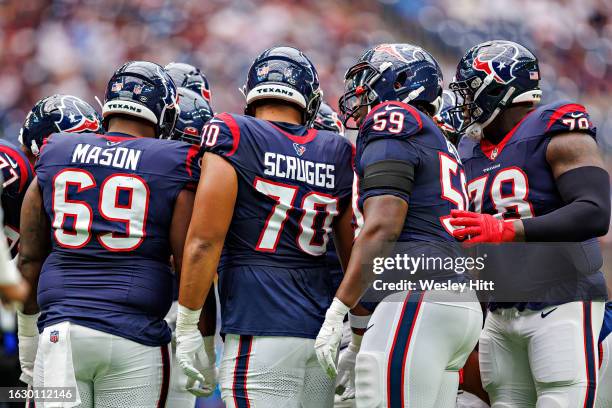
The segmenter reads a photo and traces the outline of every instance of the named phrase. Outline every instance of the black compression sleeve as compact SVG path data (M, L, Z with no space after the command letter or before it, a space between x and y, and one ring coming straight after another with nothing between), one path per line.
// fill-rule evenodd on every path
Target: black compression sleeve
M565 204L563 207L545 215L523 220L526 241L539 242L579 242L606 234L609 228L611 207L609 175L604 169L592 166L586 166L567 171L557 178L556 182L557 188Z
M403 161L389 159L377 162L370 165L365 168L363 179L360 186L365 192L378 189L392 190L409 196L412 190L414 179L414 167L410 164Z

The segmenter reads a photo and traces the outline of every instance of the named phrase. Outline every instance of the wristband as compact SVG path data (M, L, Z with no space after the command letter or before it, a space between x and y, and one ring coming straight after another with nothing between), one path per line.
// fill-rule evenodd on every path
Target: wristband
M39 334L38 330L37 323L40 313L32 315L23 314L21 311L17 311L18 335L29 337L33 337Z
M355 315L349 312L349 320L351 328L360 329L367 329L368 325L369 322L372 315L364 315L366 316Z
M176 331L179 332L190 331L197 327L202 309L192 310L178 303L177 314Z

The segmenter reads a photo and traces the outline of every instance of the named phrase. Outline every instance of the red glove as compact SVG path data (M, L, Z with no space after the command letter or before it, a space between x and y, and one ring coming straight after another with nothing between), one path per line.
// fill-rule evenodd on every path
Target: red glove
M483 214L460 210L451 210L451 217L450 224L460 228L453 230L453 236L459 239L463 239L470 235L470 238L465 242L474 243L492 243L509 242L514 241L515 235L515 230L513 221L506 221L498 219L488 214Z

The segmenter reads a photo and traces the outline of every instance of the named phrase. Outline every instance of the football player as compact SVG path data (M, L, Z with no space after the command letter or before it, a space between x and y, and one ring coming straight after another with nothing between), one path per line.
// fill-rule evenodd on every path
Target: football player
M164 319L172 301L173 276L169 260L173 255L176 272L180 274L183 246L194 198L193 189L199 176L197 148L178 141L166 140L172 133L178 114L176 87L160 65L143 61L133 61L125 64L115 72L108 83L103 111L106 133L101 135L89 133L64 137L61 132L47 138L36 165L36 177L28 189L22 211L19 265L22 272L36 290L24 307L25 318L19 328L21 335L32 336L41 331L34 371L34 387L78 387L77 404L82 407L166 406L170 369L169 345L171 333ZM61 406L72 406L76 403L66 403Z
M178 87L180 113L170 139L179 140L197 146L201 145L201 139L205 124L212 118L213 114L210 106L201 95L187 88ZM213 392L214 386L205 390L200 387L194 387L194 383L184 375L176 357L176 340L175 333L176 315L178 304L178 279L176 279L176 286L171 309L165 319L173 331L173 338L171 344L172 357L171 380L168 397L168 406L175 408L194 408L197 396L207 396ZM216 305L214 291L211 291L207 299L202 324L203 335L205 336L205 343L211 346L207 351L211 359L215 362L215 353L213 337L215 333L216 319ZM206 380L214 384L214 377ZM209 376L214 376L215 372L209 372Z
M313 347L315 338L331 300L332 284L326 261L327 244L332 227L341 259L348 258L352 239L350 196L353 176L351 165L352 147L348 141L334 133L312 129L321 98L317 73L312 63L301 51L291 47L273 47L260 54L250 67L243 91L246 99L245 115L219 114L208 123L203 142L206 151L185 250L183 277L181 281L177 325L177 357L187 376L206 381L192 364L194 352L202 349L202 340L196 326L201 307L218 268L222 324L221 332L225 335L224 353L220 368L220 384L222 396L227 407L271 407L292 406L325 408L332 406L334 385L318 364Z
M597 340L602 323L606 293L600 249L596 238L607 233L610 219L610 185L595 138L596 131L584 106L567 100L537 106L541 98L539 86L540 74L537 58L522 45L509 41L488 41L472 47L458 63L455 81L449 86L457 95L458 109L463 115L464 136L458 149L465 167L473 212L454 211L451 224L459 228L453 232L457 238L469 237L468 242L575 242L571 250L563 250L567 245L547 246L558 249L569 261L548 269L539 267L522 286L529 286L529 293L537 293L540 298L529 301L505 303L491 302L479 344L479 357L482 380L493 407L592 407L595 400L597 377ZM522 259L512 259L513 274L525 270L528 260L537 258L522 252ZM582 259L588 259L588 265L582 266Z
M455 148L444 136L431 117L438 111L442 89L442 74L437 62L426 50L409 44L382 44L366 51L345 76L345 93L339 103L347 128L359 126L355 163L359 184L359 210L363 212L364 224L355 241L347 271L316 340L317 355L321 364L331 376L336 374L335 358L344 317L351 308L356 306L363 292L361 268L383 253L385 244L399 242L419 242L424 251L433 256L439 247L443 254L456 242L445 222L452 209L464 208L467 201L461 167ZM355 369L356 405L364 407L454 407L459 378L458 373L477 341L482 321L482 312L474 294L470 292L443 302L433 299L427 291L408 291L390 295L377 305L370 320L349 315L352 328L367 329L362 339L356 332L352 344L359 349ZM461 276L452 271L437 271L428 274L427 279L461 281Z
M210 106L212 97L208 80L202 71L198 68L190 64L175 62L171 62L165 66L165 69L173 80L177 87L182 87L187 88L197 93L203 97Z

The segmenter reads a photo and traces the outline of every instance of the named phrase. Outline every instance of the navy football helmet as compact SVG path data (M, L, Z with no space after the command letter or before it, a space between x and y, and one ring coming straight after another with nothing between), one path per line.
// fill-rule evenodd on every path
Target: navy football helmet
M321 101L322 93L319 87L318 75L312 62L298 49L286 46L269 48L256 58L249 69L247 79L242 91L246 99L245 114L252 115L250 107L253 102L264 99L280 99L294 104L304 110L303 124L309 128L315 119Z
M324 101L322 101L318 112L313 125L314 128L320 130L326 130L334 132L344 136L344 127L336 112L329 104Z
M464 118L464 123L460 131L464 131L471 137L478 138L482 137L482 129L489 125L503 109L513 104L524 103L538 103L541 98L541 91L539 87L540 73L537 59L532 52L523 46L514 42L501 40L495 40L482 43L470 48L459 62L454 80L448 87L457 95L456 111L461 112Z
M97 133L102 131L102 119L97 111L89 104L76 96L57 94L40 99L28 114L19 134L18 141L34 155L38 155L45 139L52 133L61 132L69 132L73 133L92 132Z
M409 44L381 44L373 48L369 49L359 58L358 63L349 69L345 76L345 92L339 102L340 109L346 128L355 129L359 126L358 121L361 109L367 107L368 111L377 104L387 101L399 101L413 105L433 116L438 110L442 93L443 76L439 65L430 53L419 47Z
M180 109L178 105L178 100L176 86L166 71L160 65L146 61L132 61L125 64L115 72L108 83L102 112L104 120L114 114L119 114L131 116L153 123L155 126L157 138L169 138L174 128Z
M171 138L175 140L179 140L196 145L200 145L203 128L207 121L212 118L213 113L207 101L199 94L189 89L178 87L180 111L179 116Z
M173 80L176 86L187 88L201 95L210 106L212 97L208 80L202 71L198 68L190 64L175 62L171 62L165 66L165 69Z
M438 113L434 116L434 120L446 136L454 145L458 144L460 138L460 134L458 130L462 128L463 124L463 115L455 110L456 102L456 98L453 92L444 89L442 99L442 104Z

